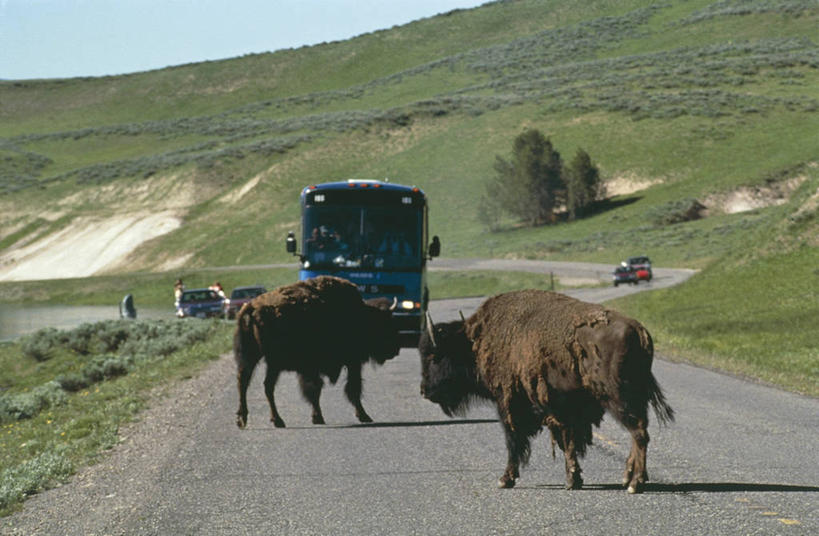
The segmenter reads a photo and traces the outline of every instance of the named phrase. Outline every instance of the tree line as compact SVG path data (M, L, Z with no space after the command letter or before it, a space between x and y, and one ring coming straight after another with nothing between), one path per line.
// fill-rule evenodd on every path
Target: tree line
M536 129L528 129L514 139L512 153L508 160L496 155L494 166L495 176L486 183L484 193L478 206L478 219L491 230L499 230L502 216L510 216L529 226L555 223L563 213L569 221L588 215L593 203L603 194L604 190L598 169L586 151L580 147L571 161L565 166L560 154L542 132Z

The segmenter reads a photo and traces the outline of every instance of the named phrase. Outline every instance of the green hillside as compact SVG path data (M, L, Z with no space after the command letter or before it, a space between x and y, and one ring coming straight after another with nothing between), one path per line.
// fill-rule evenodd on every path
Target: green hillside
M819 226L816 215L819 200L819 4L814 0L670 0L661 4L643 1L512 0L448 13L346 41L115 77L0 82L0 260L7 265L17 252L61 231L106 225L125 214L164 213L182 221L174 230L143 243L132 252L126 270L170 272L208 267L292 261L283 250L286 232L298 226L298 193L305 184L351 178L385 178L422 187L430 199L432 232L441 235L444 256L565 259L615 263L634 253L649 253L656 265L701 268L703 272L683 288L634 297L616 305L634 313L659 335L658 345L700 351L704 360L759 348L763 355L776 354L779 342L710 341L707 334L756 330L762 325L790 341L787 352L798 365L788 373L809 378L799 389L819 393L819 353L804 331L819 330ZM480 225L475 208L497 155L508 156L513 138L527 127L543 131L567 162L582 147L599 167L611 195L594 216L572 223L521 229L511 221L492 234ZM694 328L677 312L706 299ZM726 308L760 321L727 323ZM699 220L684 216L689 208L701 205Z

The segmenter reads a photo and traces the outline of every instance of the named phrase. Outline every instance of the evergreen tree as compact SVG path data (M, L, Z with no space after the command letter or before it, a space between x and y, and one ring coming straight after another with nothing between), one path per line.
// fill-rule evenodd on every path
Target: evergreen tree
M509 161L497 155L494 167L496 174L495 178L487 184L486 192L479 205L479 219L491 228L497 224L499 212L509 213L530 225L549 223L555 221L554 208L565 200L565 189L562 178L562 161L559 153L555 151L550 141L537 129L528 129L514 139L512 156Z
M599 196L601 188L601 182L598 168L593 163L589 155L581 147L578 151L566 170L565 175L567 195L566 204L570 220L582 217L587 214L591 205Z

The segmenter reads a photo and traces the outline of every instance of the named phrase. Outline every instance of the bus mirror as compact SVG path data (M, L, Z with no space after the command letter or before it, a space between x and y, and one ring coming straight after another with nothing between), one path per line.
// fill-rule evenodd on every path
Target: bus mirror
M297 245L297 241L293 231L289 231L286 240L286 251L291 254L296 255Z
M428 250L430 258L436 257L440 255L441 244L438 235L432 237L433 238Z

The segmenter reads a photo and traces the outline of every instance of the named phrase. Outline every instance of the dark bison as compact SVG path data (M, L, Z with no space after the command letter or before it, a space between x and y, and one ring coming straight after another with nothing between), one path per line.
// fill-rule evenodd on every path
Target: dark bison
M545 425L551 431L553 452L556 443L565 454L567 489L579 489L582 485L581 470L576 457L583 457L592 440L592 425L598 426L606 410L631 432L632 444L623 481L630 493L639 492L648 478L646 467L646 448L649 441L647 407L651 402L659 421L673 421L673 410L667 403L652 373L653 345L650 335L640 323L617 312L556 293L537 290L524 290L497 295L485 301L469 319L433 325L430 318L419 343L422 362L421 394L439 405L446 414L462 413L473 398L494 400L505 432L509 461L498 486L512 488L519 475L519 466L528 462L531 440Z
M324 424L319 399L325 375L333 385L338 379L342 369L347 368L345 394L355 408L356 416L360 422L373 422L361 404L362 380L362 365L369 359L381 364L399 353L398 333L393 324L388 302L368 304L363 302L355 285L338 277L320 276L315 278L280 287L255 298L243 306L238 314L234 343L240 403L236 423L242 429L247 422L246 392L255 366L264 357L266 362L265 391L271 410L271 420L277 428L286 426L275 407L274 388L281 371L297 371L302 394L312 406L312 423Z

